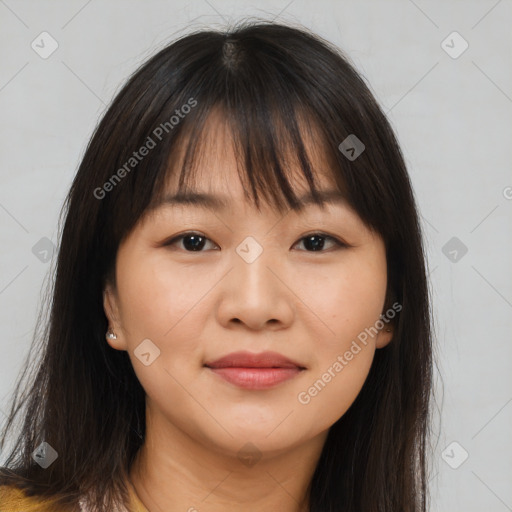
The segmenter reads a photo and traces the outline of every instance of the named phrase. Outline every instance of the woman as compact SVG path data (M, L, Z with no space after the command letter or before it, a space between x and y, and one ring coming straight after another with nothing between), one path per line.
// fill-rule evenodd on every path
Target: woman
M108 109L92 137L68 196L49 322L38 363L22 395L21 380L2 439L4 443L22 409L26 416L0 476L0 510L100 510L186 511L279 510L287 512L425 511L427 506L427 450L431 380L431 318L422 239L410 180L392 129L361 77L337 48L305 30L272 23L245 23L227 32L202 31L180 38L147 61L129 80Z

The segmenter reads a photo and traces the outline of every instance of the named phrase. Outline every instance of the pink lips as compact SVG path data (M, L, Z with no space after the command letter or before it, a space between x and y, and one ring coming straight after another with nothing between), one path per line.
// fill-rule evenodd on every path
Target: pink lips
M305 367L275 352L264 352L257 354L246 352L234 352L212 362L205 363L205 366L209 368L220 377L229 382L241 388L256 390L269 388L292 378L301 372Z

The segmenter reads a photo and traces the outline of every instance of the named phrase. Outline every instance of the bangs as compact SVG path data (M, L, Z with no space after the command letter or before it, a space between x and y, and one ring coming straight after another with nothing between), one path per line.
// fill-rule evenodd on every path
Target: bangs
M238 174L246 199L260 211L262 200L281 214L290 209L300 211L304 205L298 198L297 189L305 186L315 204L323 207L326 201L318 185L318 175L326 176L334 188L338 189L339 195L346 197L346 189L337 168L337 163L317 122L303 110L295 110L290 106L290 111L285 112L266 103L257 95L253 95L258 99L251 105L214 105L210 108L203 107L191 121L185 123L169 149L167 168L160 169L149 210L154 209L172 189L175 194L195 192L198 179L210 173L212 157L225 156L230 150L234 152ZM173 187L168 186L170 181L178 184Z
M326 203L319 193L317 177L323 174L350 204L350 200L340 164L339 153L332 133L327 132L325 120L330 116L324 105L311 91L311 78L303 78L298 72L292 73L280 55L273 59L260 46L236 43L219 35L218 47L207 63L203 63L189 74L183 88L174 99L172 109L188 103L192 97L197 104L176 127L166 149L167 154L161 160L148 210L152 210L169 190L167 184L171 179L177 182L176 193L192 191L199 170L208 173L209 157L222 136L233 146L238 173L247 200L260 209L260 198L281 213L289 209L301 210L303 206L295 192L300 183L305 183L313 201L321 207Z

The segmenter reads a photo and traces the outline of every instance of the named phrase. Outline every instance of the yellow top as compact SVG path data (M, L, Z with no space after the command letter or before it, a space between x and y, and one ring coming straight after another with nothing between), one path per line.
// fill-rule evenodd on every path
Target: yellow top
M43 499L35 497L27 497L22 490L11 486L0 486L0 512L67 512L65 509L56 507L51 499ZM139 499L131 485L129 485L130 497L130 503L129 512L149 512Z

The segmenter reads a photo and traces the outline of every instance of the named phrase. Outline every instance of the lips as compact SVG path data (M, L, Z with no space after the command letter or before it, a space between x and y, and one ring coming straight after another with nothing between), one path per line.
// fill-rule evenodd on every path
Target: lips
M298 363L278 353L269 351L256 354L245 352L234 352L214 361L206 363L205 366L215 369L240 367L241 368L293 368L304 369L304 367Z
M270 388L288 380L299 374L305 367L290 359L275 352L265 352L257 354L246 352L235 352L214 361L206 363L205 367L209 368L216 375L226 381L240 388L251 390L260 390Z

